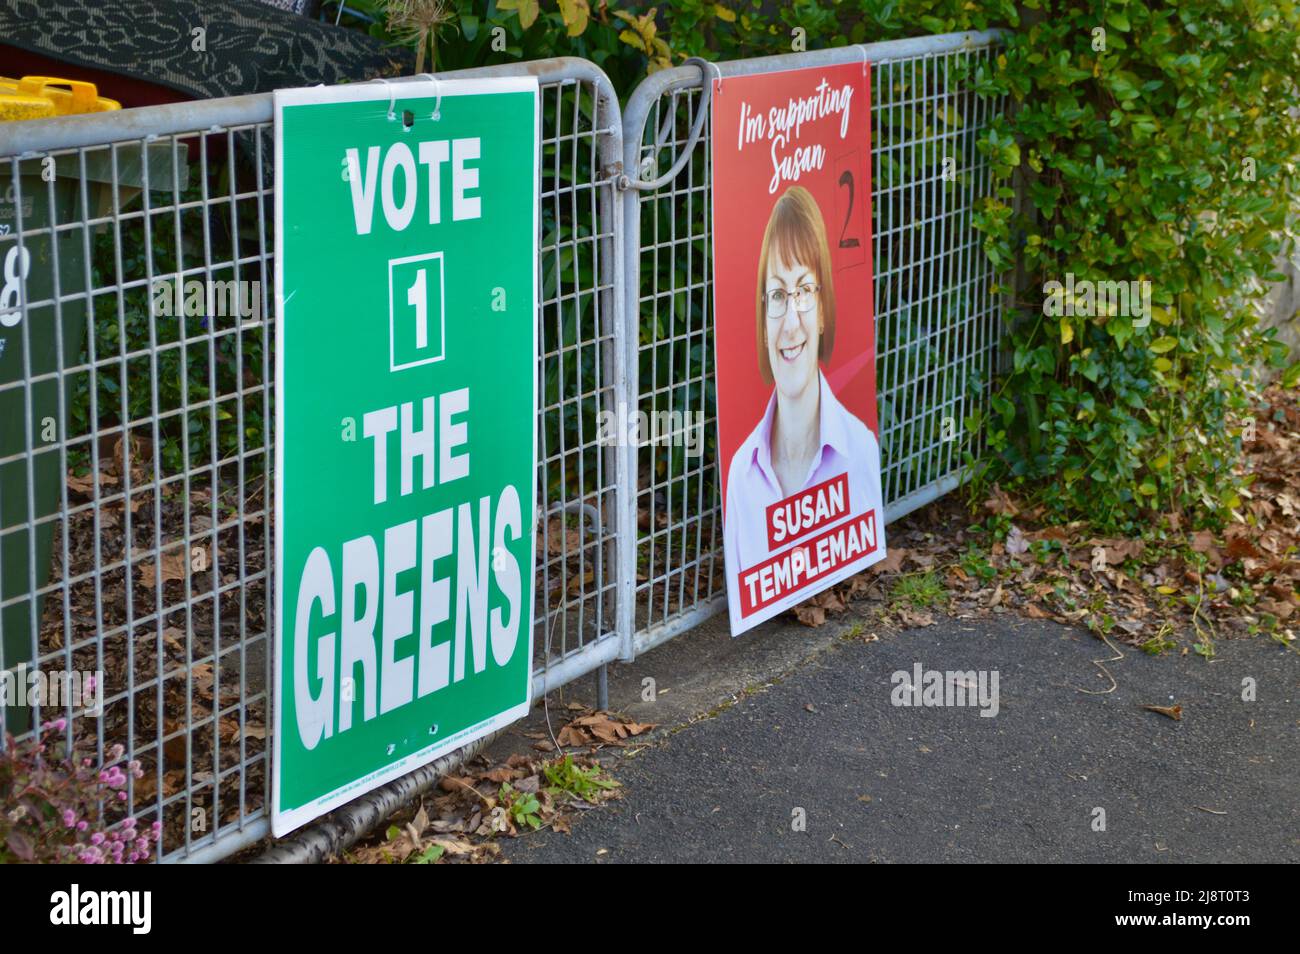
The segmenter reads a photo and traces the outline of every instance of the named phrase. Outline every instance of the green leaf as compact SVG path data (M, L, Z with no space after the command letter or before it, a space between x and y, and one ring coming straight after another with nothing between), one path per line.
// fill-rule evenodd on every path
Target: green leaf
M497 0L497 9L502 10L514 10L518 12L520 23L524 29L528 29L537 19L540 12L539 0Z
M431 864L436 862L442 857L445 852L445 847L435 844L430 846L417 856L412 859L410 863L415 864Z
M1156 354L1163 354L1177 347L1178 343L1177 339L1171 336L1166 335L1156 339L1148 346L1151 351Z

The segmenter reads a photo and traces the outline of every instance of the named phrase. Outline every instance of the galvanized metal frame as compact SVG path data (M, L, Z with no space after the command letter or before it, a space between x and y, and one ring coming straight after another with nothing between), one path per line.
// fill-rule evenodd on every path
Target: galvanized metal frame
M129 745L121 760L140 758L152 767L152 801L129 789L131 814L189 809L201 791L211 790L212 828L161 852L161 860L214 861L268 835L269 745L248 736L256 706L269 727L271 638L264 609L258 627L248 624L270 600L271 515L266 495L251 509L246 498L250 469L272 477L271 282L271 96L261 95L0 126L0 188L22 189L19 162L49 155L73 156L80 171L80 217L0 238L0 252L43 235L80 234L84 261L81 292L56 288L52 298L20 303L24 336L32 308L53 308L60 359L63 307L86 300L90 324L85 361L0 387L0 394L23 389L28 529L54 524L63 574L71 564L69 520L89 517L94 532L89 571L38 584L35 558L29 560L29 591L60 600L62 644L43 652L33 618L30 655L47 668L69 670L88 653L101 665L121 636L130 676L104 703L124 707ZM993 277L970 224L974 203L993 187L988 165L974 156L973 137L1002 105L950 88L949 66L957 56L988 57L1002 35L991 30L716 64L697 63L653 74L634 91L624 113L604 72L584 60L566 58L439 74L448 77L535 74L557 109L543 132L543 211L570 231L542 235L541 382L537 662L533 693L541 695L616 660L629 660L722 610L719 504L704 493L711 457L641 481L639 456L655 448L598 439L595 414L653 410L658 396L694 387L692 410L705 411L712 382L711 221L705 78L871 60L874 86L903 92L883 106L952 106L962 125L898 140L874 132L874 207L877 211L877 318L881 401L897 401L881 419L887 520L893 520L959 485L961 446L979 452L979 436L939 447L925 432L937 412L958 419L987 400L987 392L967 393L960 380L994 357L1001 301L988 293ZM155 278L211 277L228 272L262 280L262 319L160 340L157 321L140 347L127 348L126 295L152 289ZM104 465L103 439L143 430L148 434L149 467L137 482L124 461L121 492L94 485L87 504L70 501L65 483L54 515L38 516L32 489L37 458L57 453L60 473L67 474L69 448L82 448L92 474ZM333 814L342 824L325 825L276 851L282 858L318 857L437 777L432 765ZM143 558L161 578L163 556L204 542L215 555L223 533L237 542L237 565L221 566L215 556L197 595L188 572L184 599L167 600L158 584L149 605L137 605L132 574ZM60 423L68 421L64 384L79 373L89 376L89 431L37 447L32 388L48 378L57 384ZM946 194L933 172L883 187L882 160L959 139L971 150L961 189ZM165 186L150 190L151 163L143 162L143 209L127 211L118 179L118 162L157 143L172 144ZM193 394L185 372L176 408L160 404L159 360L206 360L206 394ZM231 176L223 195L209 192L208 151L217 142L232 156L242 141L254 171L252 178ZM108 214L88 214L87 154L109 155L114 181ZM109 298L121 331L115 353L97 354L93 302ZM115 373L119 380L120 422L101 429L97 376ZM124 278L122 228L144 229L145 275ZM160 427L180 415L183 468L165 477ZM96 284L91 264L95 230L111 230L114 279ZM162 495L174 486L183 494L181 537L163 542ZM127 392L132 365L148 365L149 411L131 418ZM155 270L155 223L169 218L174 229L175 270ZM119 506L129 548L114 560L102 551L107 514ZM181 197L179 147L196 143L200 193ZM74 631L73 588L89 585L95 608L92 634ZM165 682L184 680L184 723L164 725ZM213 210L224 210L234 224L229 254L213 257ZM106 620L106 580L126 580L125 621ZM593 282L559 283L557 262L566 257L590 263ZM241 373L226 392L217 379L217 348L232 347ZM643 236L643 208L668 203L668 235ZM135 553L132 504L151 506L152 537ZM135 683L138 627L158 662L152 676ZM234 412L237 453L219 454L222 403ZM193 465L189 419L195 412L210 448L207 461ZM184 248L182 223L196 215L204 221L201 253ZM908 372L906 348L943 352L939 365ZM260 406L265 429L256 441L246 440L244 415L250 400ZM232 472L239 501L223 514L216 489L224 472ZM184 788L164 796L165 765L180 752ZM220 821L221 785L233 778L239 797L233 819ZM656 368L662 355L670 374L667 386L639 380L643 356ZM194 732L212 731L212 765L194 764ZM211 709L195 715L196 674L211 675ZM660 256L675 267L681 254L685 280L657 287ZM923 315L920 333L899 338L900 315L914 307ZM221 720L236 725L235 758L222 762ZM238 223L251 204L257 239L242 249ZM954 317L940 298L954 290L976 304ZM705 356L697 370L678 374L677 361L689 346ZM212 601L212 633L195 630L194 609ZM223 668L236 672L238 687L228 705L222 702ZM930 217L901 221L929 188ZM257 375L243 374L247 349L263 344ZM99 723L93 741L99 765L112 741ZM168 671L163 646L169 634L184 661ZM895 272L881 248L908 247ZM221 633L222 613L239 617L232 639ZM207 482L212 485L211 504L192 504ZM250 798L250 780L260 773L261 804ZM658 332L661 301L670 318L665 337ZM250 572L247 558L260 545L262 566ZM154 730L136 730L152 706ZM677 209L686 209L685 233L677 234ZM552 369L557 387L549 397L544 376Z
M624 254L629 278L623 288L626 320L650 336L648 345L629 333L626 362L640 409L650 412L665 398L671 408L678 389L695 384L698 397L688 410L705 412L712 381L711 174L706 116L709 80L806 67L870 62L873 72L873 208L876 214L876 320L886 521L892 521L959 486L963 476L959 450L980 453L980 435L934 443L919 434L936 419L952 418L957 428L974 407L987 405L988 391L968 395L963 379L995 359L1002 303L992 293L994 277L970 222L975 203L993 189L989 164L974 155L974 137L1003 105L954 88L949 67L956 57L990 57L1005 33L993 30L916 38L712 64L697 63L654 73L635 90L624 109ZM725 607L715 459L708 455L674 473L670 454L660 480L658 450L651 446L648 485L632 447L627 468L639 478L636 493L626 498L628 525L648 524L619 542L636 590L624 605L636 619L624 633L623 658L628 660L699 624ZM919 147L962 139L972 154L958 173L966 182L949 209L939 172L882 189L882 156L909 151L913 161ZM881 113L896 106L939 104L955 107L962 125L929 135L899 139L882 134ZM911 379L906 374L904 347L949 348L954 358ZM955 289L987 299L945 328L939 298ZM922 188L937 193L939 213L919 223L900 222L905 199L915 212ZM903 311L916 307L931 324L917 337L894 344ZM643 234L643 208L667 204L670 235ZM640 382L642 354L655 370L662 355L671 367L669 386ZM902 241L907 231L907 264L894 272L881 254L886 242ZM683 380L676 371L681 352L699 347L704 358L692 380ZM679 252L686 257L685 281L659 285L661 256L675 274ZM677 234L676 209L686 206L686 234ZM697 203L705 225L702 232L690 232ZM659 337L661 310L667 310L668 335ZM901 279L908 288L894 299L892 279ZM924 481L916 478L921 464L934 474ZM647 288L641 272L653 276Z
M143 761L150 785L128 784L127 811L146 820L189 814L203 796L210 826L159 848L159 860L211 861L233 853L268 835L269 744L253 737L270 726L272 636L269 632L271 529L270 496L247 508L247 466L273 479L271 201L272 99L267 94L0 126L0 189L13 185L20 210L31 179L19 175L31 159L73 157L80 170L80 209L72 220L34 229L23 224L0 239L0 254L49 238L55 252L53 296L29 302L20 282L19 314L24 338L25 380L0 385L0 393L22 391L25 427L27 521L0 531L27 534L29 593L59 603L46 609L44 625L63 630L57 646L42 648L38 615L31 614L30 655L36 668L70 670L88 654L100 664L124 643L125 684L105 694L105 710L122 710L123 739L67 709L63 740L99 763ZM596 413L627 404L620 234L622 205L612 182L621 169L621 113L612 85L599 68L581 59L561 58L440 74L444 77L538 76L543 98L542 214L556 227L539 237L541 258L538 589L534 695L542 695L618 657L625 566L617 543L629 531L620 498L632 484L622 452L597 440ZM262 318L223 327L214 319L201 331L162 332L165 319L147 319L148 339L128 348L127 313L163 279L211 278L260 279ZM93 480L88 503L71 502L65 481L55 513L40 516L35 501L35 461L56 453L59 475L69 472L69 451L96 475L105 462L104 439L123 439L121 491ZM51 373L32 375L28 330L36 308L53 309L60 361ZM63 361L63 310L69 301L86 301L88 329L84 361ZM33 389L47 380L57 387L59 439L42 446L33 417ZM111 207L105 215L92 212L85 176L87 157L104 154L112 167ZM57 235L81 238L84 274L80 290L60 289ZM207 571L184 571L184 596L166 597L164 557L187 559L196 544L211 556ZM241 145L253 170L251 178L231 172L224 190L210 189L209 152L216 144L232 163ZM67 385L79 375L88 382L87 432L68 435ZM95 301L116 302L118 352L98 355ZM144 155L142 208L127 210L117 164ZM39 583L34 527L55 527L55 567L48 583ZM119 560L101 552L106 512L120 506L126 544ZM76 553L69 540L69 523L90 520L94 551L81 556L90 569L69 575ZM105 230L111 239L114 272L106 279L92 274L94 235ZM101 377L116 376L120 421L101 428ZM173 175L152 189L147 149L169 143ZM200 194L183 196L178 180L183 148L195 153ZM160 359L179 362L179 398L160 403ZM180 468L164 462L162 429L180 418ZM155 267L164 221L174 228L175 269ZM232 386L218 383L218 347L232 349L238 372ZM131 415L127 397L136 378L149 381L148 411ZM218 213L230 217L231 245L214 253L213 223ZM173 679L184 688L179 724L163 713ZM254 438L244 432L248 401L260 404L264 430ZM181 508L178 538L163 532L165 498ZM193 460L191 418L210 444L206 462ZM132 477L134 434L148 436L145 466ZM94 620L76 619L73 598L93 591ZM233 417L236 453L222 456L218 430ZM106 619L119 609L105 592L108 579L125 594L125 620ZM218 486L229 478L239 497L232 508L222 508ZM211 741L211 765L197 764L196 732ZM183 764L183 786L168 795L163 777ZM200 248L186 248L182 232L202 221ZM144 249L124 247L123 229L142 229ZM143 276L123 269L123 257L144 253ZM211 633L194 625L194 610L207 603ZM252 380L245 372L254 341L262 348ZM135 516L131 505L151 507L151 529ZM142 564L153 572L153 589L136 582ZM251 247L241 248L241 223L257 233ZM248 553L260 548L261 567L249 572ZM194 360L206 364L206 382L189 371ZM237 804L222 804L227 786L237 791ZM108 751L116 740L126 749L118 761ZM234 544L230 560L219 556L222 541ZM183 658L179 666L167 664L172 650ZM35 709L35 724L52 717ZM207 487L210 501L194 502ZM561 259L574 266L568 280Z

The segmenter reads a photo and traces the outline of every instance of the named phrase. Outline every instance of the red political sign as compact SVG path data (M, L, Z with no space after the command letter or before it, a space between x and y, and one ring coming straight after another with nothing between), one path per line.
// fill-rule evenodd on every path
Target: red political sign
M724 488L724 546L732 634L737 634L885 558L876 400L871 217L870 70L864 63L713 80L712 96L713 244L719 454Z

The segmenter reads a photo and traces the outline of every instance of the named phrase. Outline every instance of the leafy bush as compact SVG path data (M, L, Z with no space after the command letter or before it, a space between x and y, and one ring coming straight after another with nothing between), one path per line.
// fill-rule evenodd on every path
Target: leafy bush
M1165 512L1217 523L1239 504L1243 480L1233 474L1256 387L1253 371L1261 362L1284 363L1286 350L1260 329L1264 283L1281 278L1273 264L1288 241L1289 198L1296 193L1300 126L1290 112L1300 101L1300 6L1192 0L1168 3L1073 4L1028 0L1024 17L999 64L994 83L1012 94L1017 105L985 143L1005 174L1022 174L1027 202L1016 212L1005 194L989 200L981 218L990 257L1003 268L1019 267L1008 347L1011 363L985 425L998 456L983 474L1022 484L1059 516L1081 515L1109 529L1137 530ZM1044 283L1075 280L1151 282L1150 320L1126 314L1045 315ZM930 24L940 30L968 25L969 17L953 15Z

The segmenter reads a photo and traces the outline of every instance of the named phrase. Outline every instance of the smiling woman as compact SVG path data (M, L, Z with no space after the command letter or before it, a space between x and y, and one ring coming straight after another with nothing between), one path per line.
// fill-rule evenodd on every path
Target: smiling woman
M821 208L809 189L793 185L776 200L765 230L758 258L754 329L758 370L764 383L773 388L764 414L733 456L727 477L724 532L733 615L754 615L822 582L834 579L882 551L879 444L869 427L840 401L822 369L831 359L836 339L837 305L834 264Z
M759 371L766 383L776 385L774 397L777 403L771 429L772 466L786 496L800 489L819 442L819 362L830 358L834 342L836 303L826 231L819 208L808 190L793 186L777 201L765 233L758 268L757 334Z

